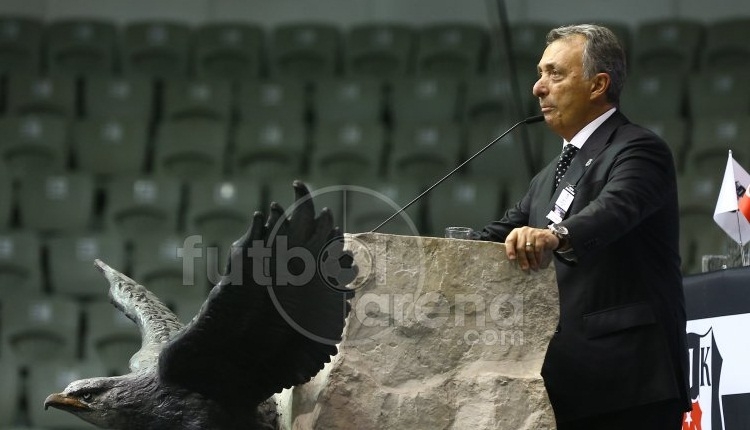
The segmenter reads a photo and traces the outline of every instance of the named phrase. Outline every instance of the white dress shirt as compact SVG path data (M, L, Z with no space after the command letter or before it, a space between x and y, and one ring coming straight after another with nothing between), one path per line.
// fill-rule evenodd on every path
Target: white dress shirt
M615 106L592 121L583 128L572 138L570 142L564 140L563 145L567 144L571 144L575 146L580 150L588 138L592 135L594 131L598 128L616 111Z

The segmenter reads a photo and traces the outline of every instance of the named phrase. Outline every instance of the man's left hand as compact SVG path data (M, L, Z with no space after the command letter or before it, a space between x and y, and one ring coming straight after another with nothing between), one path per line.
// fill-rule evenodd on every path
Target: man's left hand
M505 240L506 253L509 260L518 262L520 268L526 271L543 269L549 266L552 259L552 253L559 245L559 239L548 229L541 229L525 226L512 230Z

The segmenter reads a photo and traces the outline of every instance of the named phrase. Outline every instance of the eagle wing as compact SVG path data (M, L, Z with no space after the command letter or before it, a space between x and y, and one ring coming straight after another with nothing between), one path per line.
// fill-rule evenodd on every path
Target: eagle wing
M110 283L109 296L111 303L129 318L136 323L140 331L142 342L140 350L133 355L129 362L130 371L134 372L156 367L158 356L166 342L184 327L183 325L172 311L147 289L130 278L97 259L95 265Z
M159 375L165 382L175 384L222 402L239 402L245 406L259 403L281 390L307 381L320 371L337 349L350 308L349 293L331 287L319 274L318 257L324 253L328 257L339 258L346 270L339 274L338 285L347 285L357 273L349 253L343 250L343 237L338 228L334 228L331 213L325 208L316 218L312 198L302 182L294 181L296 200L289 218L278 204L272 203L270 215L264 225L263 215L257 212L247 233L234 243L226 273L210 293L196 318L165 347L159 359Z

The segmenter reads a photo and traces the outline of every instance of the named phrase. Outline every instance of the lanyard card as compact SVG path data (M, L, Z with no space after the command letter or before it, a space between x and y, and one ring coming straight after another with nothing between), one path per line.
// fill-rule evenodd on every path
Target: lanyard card
M575 196L575 190L573 185L567 185L562 191L555 203L554 207L546 217L554 223L560 223L570 207Z

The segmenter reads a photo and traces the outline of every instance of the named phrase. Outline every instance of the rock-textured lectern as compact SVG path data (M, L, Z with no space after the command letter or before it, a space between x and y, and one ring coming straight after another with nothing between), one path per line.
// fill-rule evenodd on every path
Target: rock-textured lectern
M282 417L286 427L294 429L411 429L464 429L541 430L554 428L554 420L540 374L545 351L558 320L558 300L553 268L525 274L507 259L502 244L450 239L367 234L346 236L361 272L353 286L356 292L340 352L311 383L295 388Z

